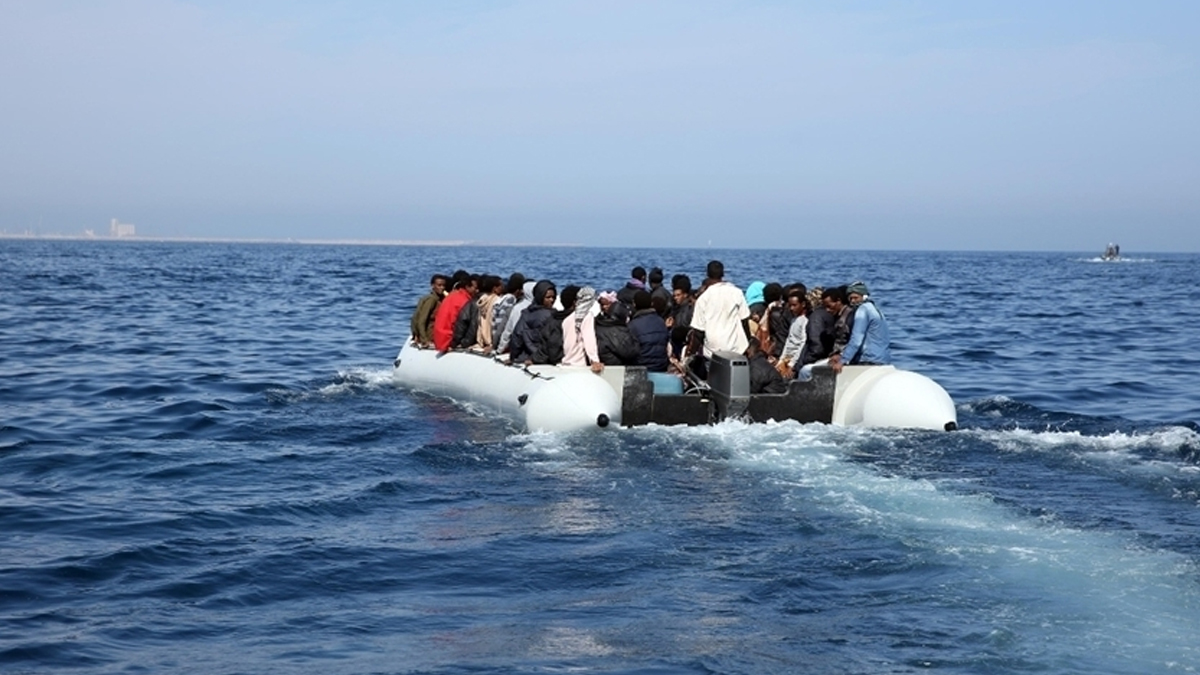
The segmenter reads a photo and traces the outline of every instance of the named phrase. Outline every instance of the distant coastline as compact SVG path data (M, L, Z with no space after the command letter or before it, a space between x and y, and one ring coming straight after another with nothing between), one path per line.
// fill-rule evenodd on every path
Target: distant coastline
M510 247L578 247L580 244L562 243L534 243L494 242L470 240L418 240L279 238L163 237L138 235L121 237L55 234L36 234L0 232L0 240L46 240L114 242L194 243L294 244L301 245L349 245L372 246L429 246L452 247L483 246Z

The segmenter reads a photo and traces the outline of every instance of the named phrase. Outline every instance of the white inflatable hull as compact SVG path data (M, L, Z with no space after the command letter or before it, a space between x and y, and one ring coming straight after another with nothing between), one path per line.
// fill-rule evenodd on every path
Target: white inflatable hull
M505 365L490 357L468 352L450 352L440 355L434 350L417 348L409 342L396 358L393 377L402 386L471 403L497 411L513 420L521 428L531 431L570 431L621 425L621 401L614 387L585 368L570 368L551 366L516 367Z
M429 349L420 349L408 343L395 360L393 376L397 385L461 401L504 414L518 427L530 431L575 431L652 423L669 424L704 424L721 420L705 394L655 395L642 368L607 367L601 376L581 367L538 366L520 367L507 365L493 358L470 352L439 353ZM752 396L745 416L751 420L792 419L855 426L949 430L957 428L956 409L947 392L936 382L920 374L887 366L851 366L835 377L827 368L818 374L825 384L794 383L788 394Z

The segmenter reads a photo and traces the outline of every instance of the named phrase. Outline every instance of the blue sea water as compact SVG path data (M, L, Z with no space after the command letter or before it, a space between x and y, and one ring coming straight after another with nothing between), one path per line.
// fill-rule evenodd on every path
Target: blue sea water
M1188 673L1200 670L1200 347L1200 255L1144 254L1114 264L1071 253L943 253L479 247L445 248L0 239L0 672L160 673ZM864 279L890 320L896 363L938 379L957 401L962 431L942 433L781 424L636 429L594 434L521 434L483 413L392 386L389 369L430 273L463 268L617 288L635 263L699 277L709 257L720 257L739 286L757 278L823 285Z

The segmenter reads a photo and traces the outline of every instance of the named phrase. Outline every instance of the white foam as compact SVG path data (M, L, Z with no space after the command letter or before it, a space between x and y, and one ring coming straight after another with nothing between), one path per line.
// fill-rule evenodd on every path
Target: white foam
M942 602L976 604L978 594L1001 606L996 623L1024 637L1042 639L1076 659L1132 663L1133 671L1173 669L1188 673L1200 659L1193 642L1200 629L1200 593L1196 563L1180 553L1141 547L1129 533L1071 528L1054 519L1023 515L983 494L946 489L948 482L883 474L871 462L851 461L861 453L912 452L912 432L793 423L744 424L728 422L708 428L644 427L620 433L651 437L656 448L685 448L684 461L723 461L740 470L758 472L779 487L781 501L801 518L815 509L848 523L849 529L898 542L923 564L953 568L944 587L926 589ZM1143 435L1116 433L1091 438L1074 432L992 431L965 432L1012 452L1083 448L1105 454L1147 448L1167 451L1198 440L1195 431L1171 428ZM564 479L597 479L594 467L572 467L571 454L596 449L594 440L558 434L527 434L519 441L522 447L541 456L543 470L560 471ZM602 444L624 445L619 436L605 436ZM696 445L715 451L697 455Z
M1200 631L1200 590L1196 583L1197 564L1180 553L1141 548L1125 534L1071 528L1054 521L1021 515L993 501L987 494L968 494L944 490L938 481L883 475L866 463L846 461L865 441L875 447L896 440L897 432L783 424L740 429L721 438L733 448L732 462L747 469L772 472L800 513L815 507L854 522L856 528L899 541L928 561L952 564L966 580L1003 586L1001 593L1028 599L1017 622L1031 628L1044 622L1047 639L1068 641L1086 637L1136 657L1137 662L1157 664L1173 657L1177 662L1195 662L1192 640ZM1090 439L1069 434L986 432L1003 441L1006 433L1018 444L1090 443L1099 448L1166 447L1196 439L1191 431L1171 429L1145 437L1126 438L1119 434Z
M1019 429L1001 431L967 430L960 433L974 436L994 444L1003 450L1018 452L1034 449L1050 449L1068 446L1085 450L1110 452L1115 451L1146 450L1175 453L1188 446L1200 447L1200 435L1188 428L1175 426L1157 430L1147 433L1127 433L1116 431L1103 435L1085 435L1077 431L1038 431Z

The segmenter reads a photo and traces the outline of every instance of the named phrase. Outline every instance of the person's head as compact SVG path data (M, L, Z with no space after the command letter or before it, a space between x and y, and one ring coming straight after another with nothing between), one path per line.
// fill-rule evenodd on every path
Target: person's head
M664 275L661 268L655 267L650 270L648 277L648 282L652 287L656 287L662 285Z
M790 313L794 316L799 317L807 314L809 310L806 294L798 290L792 290L787 297L787 306Z
M762 294L764 302L771 303L781 299L783 295L784 288L777 282L771 282L764 285L762 290Z
M687 275L679 274L672 277L672 286L673 290L672 295L674 301L676 305L683 305L690 302L692 288L690 279Z
M745 351L746 356L752 358L761 351L761 343L757 337L750 337L748 343L748 345Z
M716 281L722 280L724 275L724 266L719 260L712 260L707 264L706 273L707 278Z
M580 287L572 284L565 287L561 294L561 302L563 309L572 309L575 305L580 289Z
M499 276L490 276L485 287L492 295L502 295L505 291L505 283Z
M644 282L646 281L646 271L643 267L639 266L635 266L631 271L631 277L639 281Z
M635 310L649 309L652 305L651 300L651 295L648 291L642 290L638 290L633 296L634 306Z
M785 297L793 292L798 291L803 295L807 294L808 290L805 284L801 282L797 282L790 284L783 288L783 297Z
M846 299L845 286L839 286L826 289L822 294L822 303L826 310L835 315L839 313L846 304Z
M460 269L451 274L449 287L453 290L457 290L463 287L464 281L469 280L470 274L464 270Z
M431 292L439 296L444 295L446 286L448 279L444 274L434 274L430 279Z
M617 301L617 296L615 292L611 291L607 291L600 293L597 298L602 314L609 315L613 306Z
M523 295L523 287L526 281L525 276L518 272L511 275L508 280L505 287L505 292L519 298Z
M658 315L663 316L667 315L668 304L666 299L660 295L653 295L651 298L651 306Z
M591 310L597 299L597 295L594 289L590 286L583 286L579 291L576 297L575 306L577 316L583 316L591 313Z
M858 305L869 296L868 289L864 282L857 281L846 287L846 298L850 305Z
M541 280L536 283L532 292L531 303L536 306L552 308L557 297L557 289L551 281L547 280Z

